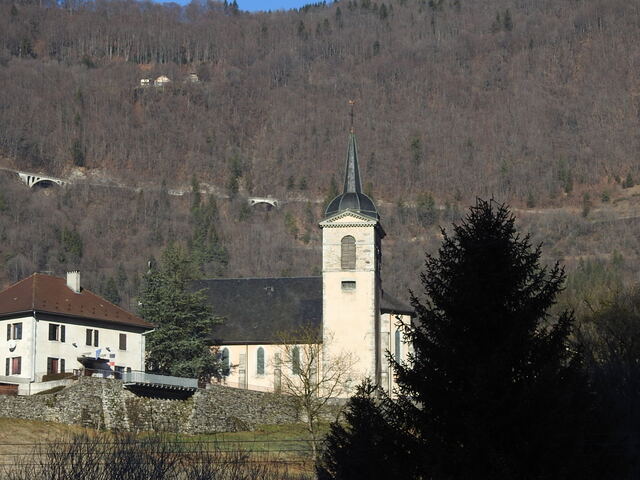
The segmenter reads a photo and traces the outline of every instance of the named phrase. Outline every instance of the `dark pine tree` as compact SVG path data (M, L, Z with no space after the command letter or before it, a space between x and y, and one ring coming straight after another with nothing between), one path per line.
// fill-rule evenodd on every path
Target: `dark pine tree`
M407 455L406 444L402 430L392 423L395 417L386 410L393 405L385 395L377 389L367 380L358 389L356 394L349 401L345 410L343 423L333 423L326 441L324 459L318 470L318 480L386 480L394 478L407 478Z
M582 372L580 356L569 341L573 320L572 312L565 311L553 318L549 313L565 280L564 270L557 264L549 269L540 265L541 246L532 248L528 236L520 237L516 231L514 217L504 205L479 200L462 223L455 226L453 237L443 231L444 240L437 256L427 256L421 279L426 299L411 295L418 320L405 331L414 349L408 365L394 365L402 398L411 399L402 403L401 416L412 429L424 455L420 457L420 470L438 479L490 478L495 479L556 479L589 477L584 470L588 463L590 398Z

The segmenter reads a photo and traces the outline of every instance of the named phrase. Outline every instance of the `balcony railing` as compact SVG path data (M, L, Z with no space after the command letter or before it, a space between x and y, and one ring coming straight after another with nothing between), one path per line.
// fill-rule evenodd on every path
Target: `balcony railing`
M137 371L132 371L130 372L122 372L122 381L126 384L138 384L164 386L177 387L188 389L196 389L198 386L198 379L153 374Z

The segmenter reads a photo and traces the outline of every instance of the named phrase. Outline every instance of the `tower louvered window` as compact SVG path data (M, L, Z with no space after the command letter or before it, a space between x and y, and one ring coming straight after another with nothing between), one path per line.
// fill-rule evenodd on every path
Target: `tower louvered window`
M341 243L341 268L344 270L354 270L356 267L356 245L355 238L349 235L342 238Z

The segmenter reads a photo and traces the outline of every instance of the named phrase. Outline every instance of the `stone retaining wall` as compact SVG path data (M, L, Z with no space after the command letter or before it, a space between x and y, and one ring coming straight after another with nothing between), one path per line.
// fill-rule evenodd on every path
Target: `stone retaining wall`
M168 400L139 397L123 388L122 382L116 380L82 377L72 385L57 393L31 396L0 396L0 416L80 425L92 428L125 431L160 431L189 434L249 430L260 424L274 424L295 423L300 419L293 399L282 395L237 389L215 385L205 390L199 389L189 400Z

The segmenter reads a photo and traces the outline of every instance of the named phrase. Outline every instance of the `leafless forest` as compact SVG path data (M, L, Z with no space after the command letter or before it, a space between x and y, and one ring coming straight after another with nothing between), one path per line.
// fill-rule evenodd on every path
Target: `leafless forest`
M60 3L0 0L0 150L2 166L69 177L82 174L114 181L130 189L98 187L80 181L68 188L28 189L14 175L0 171L0 283L7 284L36 270L60 273L69 268L81 268L85 285L129 306L148 262L171 240L183 241L202 251L202 275L251 276L319 274L320 234L317 224L324 204L342 173L349 123L347 99L357 100L355 122L365 185L380 206L385 230L384 287L404 299L408 288L416 287L424 250L433 251L441 241L438 227L456 220L477 195L512 204L524 230L532 233L534 242L544 241L546 260L563 260L571 271L566 299L578 306L597 289L612 289L638 278L640 202L638 152L640 142L640 0L386 0L345 0L330 5L314 4L298 11L249 14L218 2L194 2L185 7L122 0L66 1ZM246 205L247 195L276 197L285 203L272 211ZM170 189L190 189L193 182L216 195L169 195ZM173 81L164 87L140 87L140 79L164 75ZM200 82L188 82L189 73L197 73Z

